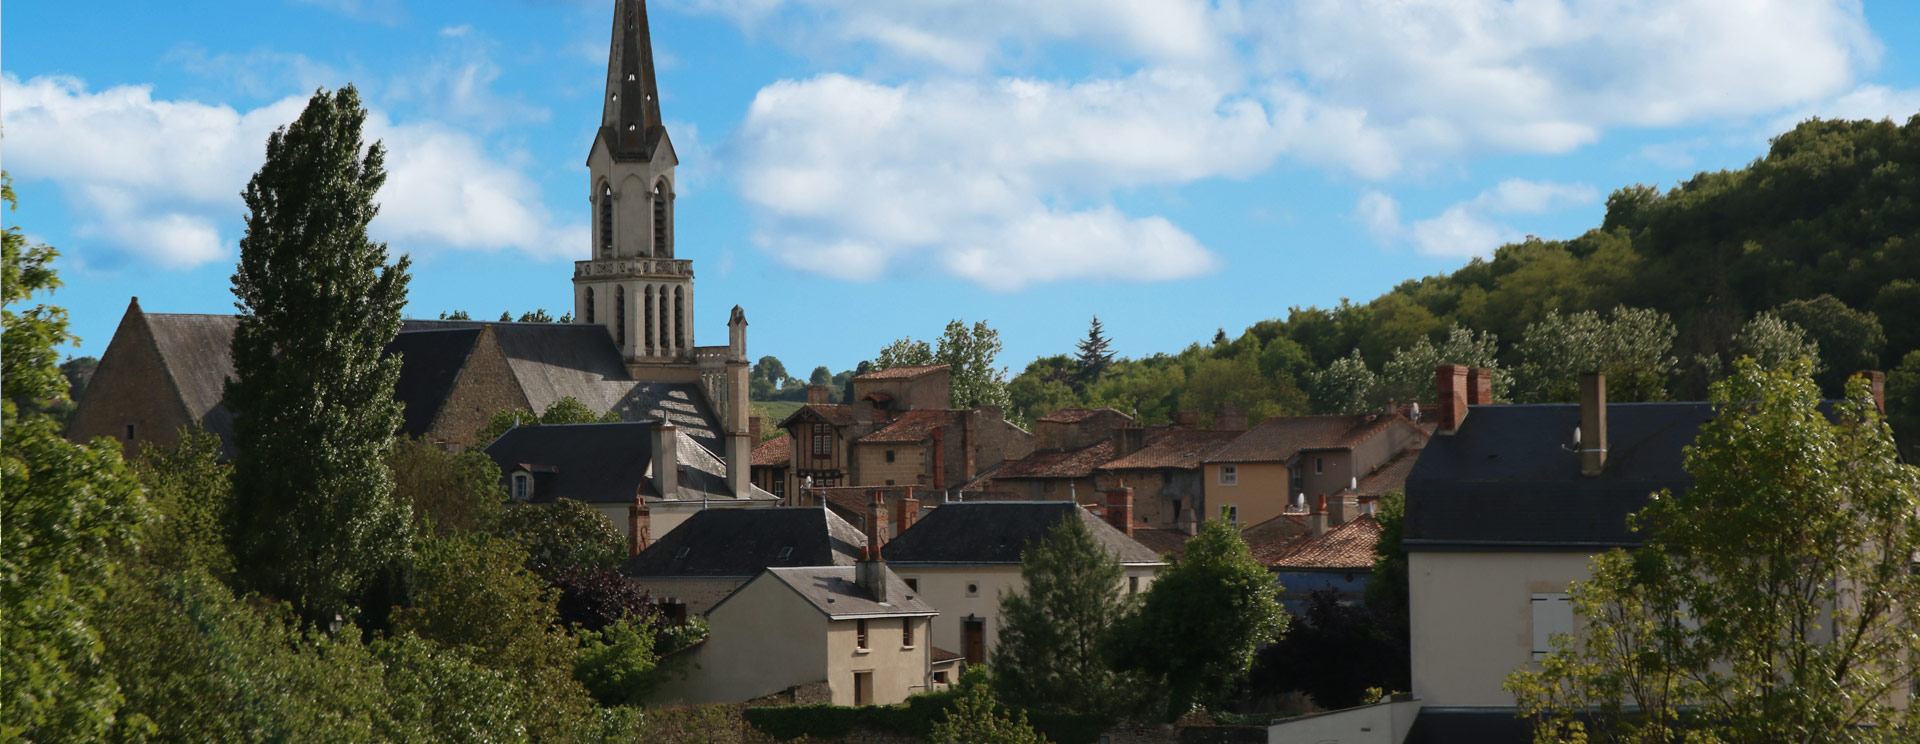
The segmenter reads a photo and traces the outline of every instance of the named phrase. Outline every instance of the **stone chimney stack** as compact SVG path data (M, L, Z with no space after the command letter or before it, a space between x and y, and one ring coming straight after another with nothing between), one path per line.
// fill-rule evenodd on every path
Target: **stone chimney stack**
M764 431L762 418L758 416L749 417L748 429L749 437L753 445L756 446L763 440Z
M867 514L867 545L863 547L855 566L855 584L877 602L885 604L890 601L888 593L887 571L882 552L888 537L888 517L883 493L874 490Z
M828 386L816 385L809 385L807 392L807 403L811 405L822 405L830 403L830 392Z
M1347 490L1335 495L1331 511L1329 515L1329 527L1347 523L1357 518L1360 514L1360 508L1357 495L1353 490Z
M1885 373L1880 371L1864 370L1856 373L1856 376L1863 376L1867 378L1873 403L1877 410L1884 414L1886 410L1885 405Z
M1316 505L1308 520L1309 527L1313 536L1317 537L1325 534L1329 527L1329 518L1326 495L1322 494L1318 498Z
M678 478L679 460L677 427L662 420L655 428L653 468L655 486L662 499L678 499Z
M1237 407L1227 403L1223 403L1218 407L1214 420L1213 429L1227 431L1243 431L1247 429L1248 422L1246 413Z
M896 531L902 533L911 528L917 519L921 507L920 502L914 495L914 486L906 486L904 496L897 502Z
M880 550L890 540L890 528L888 512L883 492L877 490L872 492L872 500L868 507L867 522L867 530L868 544L876 551Z
M1107 491L1106 516L1107 520L1113 527L1129 537L1135 536L1132 517L1133 507L1134 489L1123 485Z
M628 521L629 533L629 556L637 555L650 546L650 511L641 493L636 492L633 500L629 507Z
M1198 534L1199 526L1199 521L1197 516L1198 508L1191 504L1184 504L1176 516L1178 527L1180 531L1189 536L1194 536Z
M1582 476L1593 477L1600 475L1604 470L1608 452L1606 379L1603 373L1583 373L1580 377L1580 412L1579 445Z
M1469 406L1489 405L1493 403L1492 389L1493 369L1481 367L1472 367L1467 370L1467 401Z
M1467 415L1469 403L1467 378L1468 368L1460 365L1447 364L1436 367L1438 428L1436 433L1446 435L1455 433Z
M729 361L747 362L746 337L747 322L742 308L737 305L732 308L728 325L729 331Z

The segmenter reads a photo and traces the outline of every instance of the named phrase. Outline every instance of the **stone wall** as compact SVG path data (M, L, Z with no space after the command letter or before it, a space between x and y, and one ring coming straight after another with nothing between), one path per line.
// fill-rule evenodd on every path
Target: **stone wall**
M495 412L514 409L530 409L530 404L519 385L490 325L484 328L434 420L427 435L429 441L457 451L468 448L484 448L492 442L474 442L475 435L490 419Z
M167 448L177 444L179 427L197 423L193 414L188 411L166 370L144 315L136 305L124 317L83 395L68 431L69 438L80 443L99 437L109 437L120 443L127 457L137 454L140 441L150 441Z

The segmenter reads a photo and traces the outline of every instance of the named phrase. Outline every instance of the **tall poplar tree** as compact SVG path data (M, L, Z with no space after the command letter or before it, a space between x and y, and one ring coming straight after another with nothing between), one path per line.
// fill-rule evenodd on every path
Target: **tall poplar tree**
M388 266L386 246L368 239L367 226L378 211L374 196L384 181L384 148L361 138L366 114L352 85L331 93L317 91L297 121L269 136L265 162L242 193L249 212L233 289L240 314L231 349L237 378L228 382L226 399L235 419L233 545L238 578L243 586L288 601L309 621L323 624L351 611L376 577L404 557L410 521L404 507L390 497L394 482L383 460L401 421L401 407L392 395L401 360L382 357L382 348L396 336L406 296L408 258Z

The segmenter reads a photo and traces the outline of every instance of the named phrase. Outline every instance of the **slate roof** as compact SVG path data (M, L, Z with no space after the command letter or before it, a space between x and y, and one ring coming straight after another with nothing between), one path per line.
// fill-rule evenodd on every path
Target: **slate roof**
M404 403L402 432L409 436L421 436L429 432L434 420L452 389L458 375L470 357L481 332L478 328L401 332L385 349L385 355L401 354L402 366L395 387L395 398Z
M875 371L853 378L857 380L882 380L913 379L938 370L950 368L947 364L896 367Z
M1077 450L1063 451L1035 452L1025 457L1004 463L993 475L993 479L1046 478L1081 478L1090 477L1095 469L1112 460L1116 449L1116 443L1110 438Z
M564 498L593 503L630 504L636 490L653 500L734 499L727 482L724 460L699 444L684 430L679 431L678 460L683 469L677 494L658 494L651 477L652 436L656 421L604 423L526 426L511 429L484 450L501 469L503 479L518 467L551 466L552 482L536 482L536 502ZM772 499L771 495L754 487L747 498Z
M1373 563L1374 549L1380 535L1380 525L1372 516L1363 514L1351 521L1333 527L1319 537L1306 536L1287 542L1262 544L1253 548L1253 557L1269 567L1284 570L1370 570Z
M1214 430L1174 429L1165 432L1147 442L1141 449L1100 466L1104 470L1149 470L1172 469L1197 470L1204 461L1246 433L1241 431Z
M143 313L161 358L189 413L207 431L220 437L226 455L231 456L232 416L223 403L226 380L235 376L230 347L238 318L230 315Z
M1302 450L1351 448L1396 423L1414 426L1397 416L1378 414L1352 414L1321 416L1275 417L1258 425L1204 461L1208 463L1224 463L1289 462Z
M1404 491L1407 479L1419 458L1421 450L1417 448L1410 448L1399 453L1359 480L1354 492L1357 496L1365 498L1378 496L1392 490L1400 490Z
M1037 418L1038 422L1061 423L1079 423L1096 417L1104 413L1110 412L1125 417L1125 415L1112 408L1061 408Z
M782 582L824 614L835 620L875 617L924 616L938 615L937 610L920 598L894 573L887 571L889 603L880 603L855 583L855 568L850 566L806 566L802 567L778 567L766 569L770 578ZM724 599L709 610L710 614L726 603Z
M629 558L620 571L633 577L749 577L771 567L818 566L852 566L867 538L858 529L821 507L738 508L711 508L698 511L639 554Z
M965 415L965 411L938 409L923 409L903 412L891 423L859 439L860 443L880 444L891 443L920 443L928 440L934 431L954 424L959 417Z
M889 561L902 564L1018 565L1024 547L1043 538L1066 519L1077 517L1119 562L1129 565L1161 563L1158 554L1072 502L984 501L947 503L933 510L883 546L883 556Z
M782 430L779 434L756 445L750 454L750 467L788 467L791 461L792 437L786 432Z
M1626 529L1625 516L1645 506L1651 493L1663 488L1686 489L1693 479L1683 469L1683 448L1695 441L1701 424L1711 419L1715 411L1709 402L1608 404L1609 454L1603 474L1590 478L1580 475L1579 455L1567 448L1581 417L1578 404L1501 405L1473 408L1455 435L1434 437L1426 445L1406 482L1407 522L1404 544L1408 550L1587 550L1640 544L1642 538Z
M623 420L666 420L678 427L682 434L712 453L725 452L724 434L718 416L701 385L693 382L643 382L610 382L605 384L625 388L625 393L618 404L608 410L619 410Z

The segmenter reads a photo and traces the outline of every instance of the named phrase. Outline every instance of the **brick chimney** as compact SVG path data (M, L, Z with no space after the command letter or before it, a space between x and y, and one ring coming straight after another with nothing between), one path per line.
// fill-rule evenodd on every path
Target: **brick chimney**
M1885 414L1885 381L1886 377L1884 372L1871 370L1864 370L1855 373L1856 376L1863 376L1867 378L1873 403L1877 410Z
M1455 433L1467 415L1469 403L1467 378L1468 368L1461 365L1446 364L1436 367L1438 434L1449 435Z
M921 508L919 500L914 497L914 486L906 486L904 495L897 503L895 524L898 532L902 533L911 528L917 519Z
M890 538L890 520L883 492L877 490L872 492L867 517L867 529L868 545L877 551L884 547Z
M807 392L807 404L826 404L830 403L830 392L828 386L816 385L809 385Z
M1492 388L1493 372L1490 368L1478 367L1472 367L1467 370L1467 401L1469 406L1489 405L1493 403Z
M1329 527L1329 518L1326 495L1322 494L1318 498L1317 504L1307 520L1312 536L1317 537L1325 534Z
M629 535L628 544L630 556L637 555L650 546L650 511L642 494L637 491L629 508L628 519Z
M1129 537L1135 535L1132 518L1134 489L1123 485L1118 488L1107 490L1106 519L1113 527Z
M882 551L888 536L888 517L883 494L874 490L867 514L867 545L863 546L855 566L855 584L877 602L884 604L890 601L888 593L887 571Z
M1608 452L1606 380L1603 373L1582 373L1580 377L1580 410L1579 445L1582 475L1592 477L1600 475L1604 470Z
M677 426L663 421L654 428L654 481L656 489L662 499L678 499L678 476L679 464Z
M758 416L751 416L749 419L748 430L752 445L757 447L763 439L764 430L762 417Z

